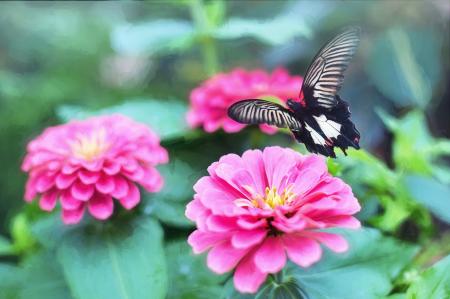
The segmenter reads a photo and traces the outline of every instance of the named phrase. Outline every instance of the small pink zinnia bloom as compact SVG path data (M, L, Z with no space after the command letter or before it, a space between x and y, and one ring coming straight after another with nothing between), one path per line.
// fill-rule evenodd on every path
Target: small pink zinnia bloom
M322 250L319 244L323 244L335 252L345 252L348 248L348 244L342 236L321 230L332 227L357 228L361 225L358 220L351 216L361 209L357 199L353 196L351 188L340 179L331 176L322 157L315 155L303 155L288 148L269 147L262 150L248 150L241 156L229 154L222 157L208 168L209 175L200 179L194 186L195 193L194 200L189 203L186 210L186 217L196 222L197 228L189 237L188 241L196 255L208 250L207 266L216 273L225 273L235 268L234 283L237 290L252 293L256 292L269 273L276 273L284 267L287 258L302 267L307 267L321 259Z
M297 98L302 84L302 78L299 76L291 76L285 69L279 68L274 71L271 74L261 70L248 71L238 68L229 73L221 73L214 76L192 91L190 95L190 108L187 114L187 122L192 127L197 127L202 126L206 132L213 132L222 127L228 133L240 131L246 126L239 123L228 117L227 112L228 107L234 103L240 100L265 97L276 97L285 103L289 98ZM275 126L261 125L260 128L267 133L274 133L276 130Z
M30 174L26 185L25 200L29 202L40 194L39 206L43 210L52 212L58 200L61 204L63 221L67 224L74 224L80 221L86 208L93 217L102 220L109 218L113 212L114 206L113 199L117 199L124 208L131 209L140 202L140 194L137 184L141 184L148 192L156 192L160 190L163 184L163 180L154 165L168 162L168 152L160 145L158 136L146 126L120 115L93 117L83 121L73 121L66 124L48 128L39 136L28 144L26 156L22 165L22 170Z

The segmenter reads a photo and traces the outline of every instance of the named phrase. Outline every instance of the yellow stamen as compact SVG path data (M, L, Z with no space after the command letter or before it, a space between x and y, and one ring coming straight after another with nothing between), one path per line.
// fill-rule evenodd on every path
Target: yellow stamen
M78 134L75 141L71 141L70 144L73 153L76 157L87 160L91 160L97 157L107 151L110 145L106 140L106 130L103 128L95 131L89 135Z
M239 204L241 206L251 206L259 208L266 208L273 209L278 206L288 205L296 198L296 194L292 192L292 185L289 185L280 195L277 191L277 187L271 187L273 188L266 187L264 196L259 195L261 194L256 194L250 186L244 186L244 188L252 194L252 199L247 201L245 204L241 198Z

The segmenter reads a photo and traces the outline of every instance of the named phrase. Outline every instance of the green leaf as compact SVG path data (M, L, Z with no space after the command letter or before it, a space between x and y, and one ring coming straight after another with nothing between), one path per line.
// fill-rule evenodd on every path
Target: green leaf
M342 233L351 245L349 251L343 254L334 254L327 250L319 263L309 268L304 269L292 264L287 272L295 278L301 289L305 291L310 298L320 299L324 298L354 299L352 298L365 299L377 298L387 295L392 287L392 281L412 259L419 249L415 246L406 244L384 236L377 230L366 228L356 231L346 231Z
M424 114L418 110L413 110L400 119L395 119L379 109L378 114L385 124L394 133L393 153L393 157L396 167L402 170L418 173L426 174L430 174L432 169L432 160L437 157L443 152L435 151L435 141L428 129Z
M312 34L311 30L303 19L290 16L280 16L273 19L267 20L257 20L232 18L219 27L214 33L214 37L221 39L233 39L247 37L252 37L262 42L272 45L281 45L291 40L296 37L310 37Z
M156 217L166 224L179 227L192 227L193 223L186 218L184 214L187 201L191 200L194 194L192 186L201 175L200 171L194 169L187 163L175 157L171 159L170 163L162 166L160 168L161 173L165 181L163 189L159 192L155 193L149 193L145 194L146 202L145 212Z
M407 292L406 299L437 299L450 298L450 256L448 256L443 259L435 264L430 268L423 272L419 279L410 286Z
M402 28L394 28L382 34L373 44L367 65L367 70L368 74L377 87L384 95L397 104L403 106L415 105L421 107L425 107L432 98L432 93L433 89L439 81L441 70L441 42L438 33L433 31L406 30Z
M169 244L166 249L168 263L169 277L169 284L170 286L167 297L169 299L203 299L218 298L222 291L222 283L224 280L224 275L218 275L211 272L206 266L204 255L194 255L185 240L181 241L176 241Z
M58 249L58 257L63 267L63 271L74 298L79 299L119 299L164 298L167 291L167 271L162 242L162 229L152 218L137 219L133 224L112 227L113 231L109 230L105 227L99 231L79 230L65 237Z
M11 299L18 299L18 293L23 280L22 274L19 268L15 266L8 264L4 263L0 263L0 298Z
M38 253L31 256L25 260L22 266L23 278L23 282L20 287L19 296L20 299L27 299L31 298L36 299L60 298L69 299L72 297L66 283L60 266L56 259L53 251L45 251Z
M450 187L435 180L431 178L417 175L411 175L406 177L405 178L405 182L413 199L420 203L426 207L434 214L442 220L450 224Z
M366 228L355 232L343 232L350 244L350 250L344 254L333 254L327 251L320 262L311 268L303 269L292 264L290 270L298 282L311 298L374 298L388 294L392 286L391 282L410 261L417 251L416 247L401 243L393 239L382 236L378 231Z
M219 134L203 136L203 138L197 139L195 143L191 142L181 142L171 146L169 155L171 159L169 163L158 168L163 176L165 181L163 189L159 192L155 193L144 193L145 203L145 212L158 218L163 222L171 226L184 227L192 227L193 223L186 218L184 214L187 202L192 200L194 194L193 187L197 180L206 174L207 167L225 153L241 151L242 143L247 140L246 136L240 135L223 135Z
M23 253L31 251L35 247L36 243L34 238L32 234L31 235L30 225L29 221L24 213L20 213L13 218L11 228L11 234L13 241L14 252L19 253Z
M129 55L152 54L164 51L175 51L182 50L190 46L193 40L195 32L193 25L189 22L180 20L164 19L152 21L134 25L132 24L126 24L116 27L111 34L111 43L112 47L116 52Z
M82 119L96 115L105 115L119 113L129 117L139 122L149 125L163 140L175 138L183 137L188 130L185 120L185 115L187 110L187 106L184 102L173 100L139 99L128 101L122 104L102 109L96 111L88 110L79 106L65 106L59 107L57 114L62 120L67 121L74 119Z
M378 299L389 294L393 286L392 282L412 259L419 249L415 246L400 242L392 238L385 237L375 229L364 228L356 231L340 230L332 230L343 235L349 241L350 249L345 253L339 254L326 250L318 263L308 268L302 268L290 262L281 273L269 278L261 288L256 296L247 296L239 295L236 291L226 294L225 298L280 298L273 295L277 292L283 292L283 298L348 299Z
M149 197L148 203L145 208L145 213L152 215L157 218L164 223L171 226L185 228L193 227L194 223L187 219L185 215L186 204L164 199L158 196L157 198L153 198Z
M5 255L9 255L14 253L14 250L13 246L10 241L6 238L0 235L0 256Z
M48 248L56 248L61 241L65 234L78 228L81 225L75 225L69 226L64 224L61 220L61 216L57 213L53 213L45 217L40 218L31 224L31 230L32 234L43 247Z

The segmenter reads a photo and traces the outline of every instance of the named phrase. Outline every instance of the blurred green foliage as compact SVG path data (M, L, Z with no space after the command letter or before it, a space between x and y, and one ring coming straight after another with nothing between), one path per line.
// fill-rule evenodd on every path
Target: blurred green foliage
M450 179L448 160L450 154L449 91L448 82L450 50L448 28L450 13L444 1L423 2L385 1L222 1L181 0L168 2L16 2L0 3L0 220L0 273L0 298L141 298L151 288L155 298L237 298L227 277L212 275L205 265L204 256L193 256L185 241L193 226L184 216L185 204L192 198L194 181L206 174L206 167L223 154L276 144L305 150L283 134L268 137L252 127L236 134L209 134L189 129L184 121L190 91L208 76L237 67L270 69L282 65L301 76L318 48L342 27L357 24L363 28L364 34L360 48L347 73L341 96L351 103L352 116L361 132L363 150L349 152L349 156L328 161L329 171L348 182L363 206L358 218L368 227L356 233L346 233L352 245L346 255L335 255L327 251L322 262L306 270L289 266L282 275L271 277L257 298L271 298L289 293L317 298L359 293L358 298L444 298L449 292L448 257L426 270L422 269L448 254ZM158 194L144 194L143 202L135 212L127 213L121 209L109 223L93 223L89 218L78 226L64 227L56 213L46 216L33 205L26 207L22 199L25 176L19 171L27 142L48 126L78 118L120 112L152 127L160 136L170 155L170 163L159 168L167 184ZM92 289L92 280L98 288Z

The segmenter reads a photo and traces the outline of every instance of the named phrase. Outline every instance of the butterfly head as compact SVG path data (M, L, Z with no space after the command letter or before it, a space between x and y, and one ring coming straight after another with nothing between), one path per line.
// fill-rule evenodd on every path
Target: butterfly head
M301 109L301 103L297 101L292 99L288 99L286 103L289 108L294 111L299 111L297 110Z

